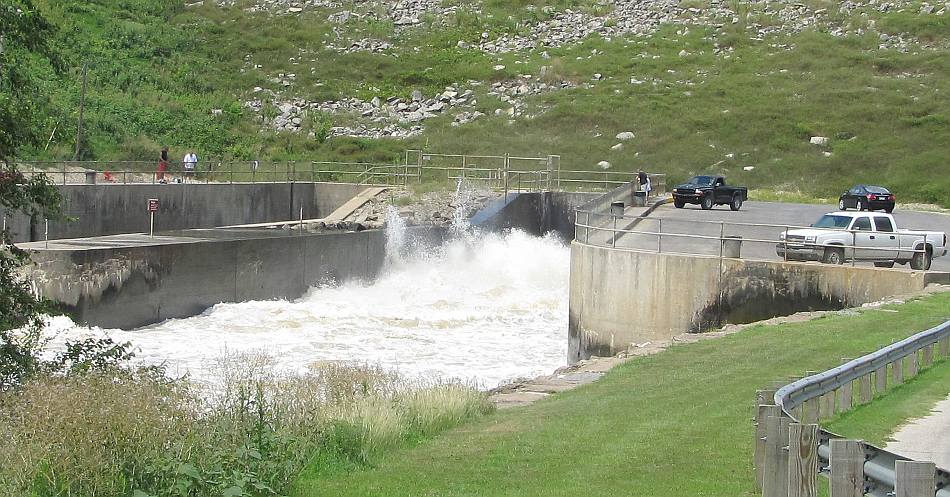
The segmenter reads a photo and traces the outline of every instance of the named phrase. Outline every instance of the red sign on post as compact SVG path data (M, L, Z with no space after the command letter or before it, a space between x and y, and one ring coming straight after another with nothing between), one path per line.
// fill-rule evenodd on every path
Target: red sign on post
M158 212L160 204L159 203L159 199L148 199L147 204L147 208L148 212Z

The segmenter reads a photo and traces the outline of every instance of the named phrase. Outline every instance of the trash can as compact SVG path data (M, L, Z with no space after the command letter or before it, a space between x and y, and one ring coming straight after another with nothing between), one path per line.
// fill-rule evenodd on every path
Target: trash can
M646 206L647 200L647 192L643 191L633 191L633 206L642 207Z
M617 217L623 216L625 208L625 204L623 202L617 201L616 202L612 202L610 208L610 212L612 216L619 216Z
M86 171L85 174L85 184L96 184L96 179L97 173L94 171Z
M724 236L721 241L722 245L722 257L729 258L740 258L742 240L742 236Z

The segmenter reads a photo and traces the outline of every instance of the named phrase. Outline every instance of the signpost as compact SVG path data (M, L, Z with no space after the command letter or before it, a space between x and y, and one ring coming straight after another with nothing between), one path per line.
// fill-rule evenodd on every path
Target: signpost
M153 237L154 229L154 219L155 213L159 211L160 206L159 199L147 199L147 210L150 216L150 226L149 235L151 239Z

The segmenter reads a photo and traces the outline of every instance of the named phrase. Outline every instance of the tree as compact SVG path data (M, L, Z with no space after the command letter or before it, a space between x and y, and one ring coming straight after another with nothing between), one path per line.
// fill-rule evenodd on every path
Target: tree
M36 81L35 71L62 73L63 65L54 48L55 28L43 18L30 0L0 0L0 213L7 219L17 212L32 216L62 218L61 197L46 175L32 175L28 177L18 170L13 159L21 146L37 144L39 138L32 118L46 101ZM35 295L21 273L29 259L28 254L11 243L10 233L5 228L0 234L0 390L19 383L39 366L38 351L41 346L42 315L51 311L51 303Z

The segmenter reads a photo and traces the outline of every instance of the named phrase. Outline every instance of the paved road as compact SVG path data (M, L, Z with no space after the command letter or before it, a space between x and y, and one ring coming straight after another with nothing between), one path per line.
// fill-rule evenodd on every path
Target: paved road
M726 206L719 206L709 211L703 211L698 206L688 205L682 209L676 209L670 204L660 207L647 219L636 226L637 231L664 232L659 242L656 235L628 235L618 240L617 246L653 250L657 248L658 242L664 251L718 255L720 228L724 235L743 236L742 257L776 260L775 243L782 227L754 227L729 225L729 222L801 226L806 226L814 222L822 215L838 209L835 205L774 203L770 202L746 202L740 211L732 211ZM921 229L950 232L950 215L945 214L910 211L902 211L898 208L893 214L900 228ZM950 271L950 256L934 259L932 269L938 271ZM673 233L681 233L713 237L709 240L676 237ZM699 224L694 221L709 221L726 223L721 227L717 224ZM871 263L858 263L869 267ZM759 243L752 240L768 240Z

